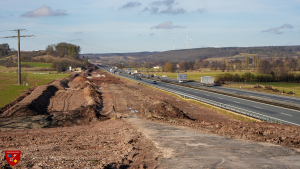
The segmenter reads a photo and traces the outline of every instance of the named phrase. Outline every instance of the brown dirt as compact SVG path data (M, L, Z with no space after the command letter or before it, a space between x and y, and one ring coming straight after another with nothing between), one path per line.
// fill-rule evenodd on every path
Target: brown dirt
M21 130L7 131L9 132L0 131L0 149L1 155L0 168L9 167L8 163L2 158L4 155L4 150L11 149L17 149L22 151L22 157L20 161L16 166L18 168L51 168L55 167L66 168L111 168L115 166L118 168L143 168L146 166L149 168L153 168L158 164L152 163L157 157L153 152L156 148L151 142L147 140L130 125L122 120L109 120L97 123L93 125L58 128L42 129Z
M75 82L83 82L88 81L88 79L82 76L78 76L72 81Z
M180 110L176 107L175 107L169 103L165 101L157 101L152 104L148 105L147 109L144 110L146 117L148 112L152 114L148 114L156 118L173 118L186 119L190 119L184 112Z

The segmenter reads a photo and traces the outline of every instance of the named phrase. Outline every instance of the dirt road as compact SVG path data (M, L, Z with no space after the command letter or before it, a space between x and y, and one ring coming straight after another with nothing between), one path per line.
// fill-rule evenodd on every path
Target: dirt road
M163 157L158 161L161 164L159 168L172 168L177 169L200 168L241 168L245 169L262 168L278 169L285 168L292 168L296 169L300 168L300 156L298 151L268 143L259 143L247 141L237 140L206 133L201 131L184 127L143 120L134 115L127 117L127 121L132 124L149 139L153 141Z

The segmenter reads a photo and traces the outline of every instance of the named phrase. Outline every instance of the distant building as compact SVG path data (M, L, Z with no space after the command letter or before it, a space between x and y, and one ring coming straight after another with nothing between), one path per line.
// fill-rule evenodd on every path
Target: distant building
M161 66L157 66L153 67L155 69L159 69L163 67Z

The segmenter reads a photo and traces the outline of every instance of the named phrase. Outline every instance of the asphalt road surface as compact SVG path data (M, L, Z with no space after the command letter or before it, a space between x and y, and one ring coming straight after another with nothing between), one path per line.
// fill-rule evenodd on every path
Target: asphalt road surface
M300 103L300 98L298 98L290 96L282 96L274 94L260 93L262 92L249 91L240 89L236 89L220 86L214 86L214 88L221 90L230 92L239 93L246 95L260 97L270 99L287 102L294 103ZM203 86L199 83L195 82L187 82L187 84L198 86ZM160 79L162 79L177 82L177 80L175 79L165 78L161 78L160 76Z
M300 125L300 111L284 108L267 104L238 98L210 92L194 89L181 86L174 85L169 83L157 82L157 84L156 85L187 94L194 96L200 97L221 103L232 108L252 114L256 115L269 117L277 119L289 124L298 125ZM142 78L141 82L148 84L152 84L153 80ZM133 76L131 75L120 73L120 77L121 76L133 79ZM106 69L104 70L108 71L110 70Z

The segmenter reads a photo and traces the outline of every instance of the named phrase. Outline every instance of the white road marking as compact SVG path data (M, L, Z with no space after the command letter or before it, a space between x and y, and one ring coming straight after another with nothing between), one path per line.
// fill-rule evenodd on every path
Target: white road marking
M262 108L255 106L253 106L257 108L262 109Z
M236 103L241 103L239 102L233 101Z
M279 113L281 114L289 116L293 116L285 113L284 113Z

